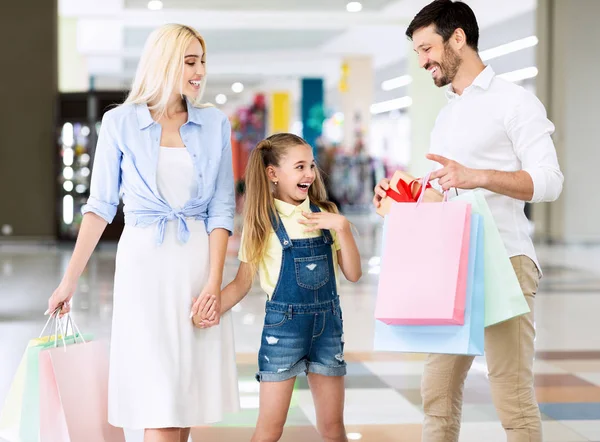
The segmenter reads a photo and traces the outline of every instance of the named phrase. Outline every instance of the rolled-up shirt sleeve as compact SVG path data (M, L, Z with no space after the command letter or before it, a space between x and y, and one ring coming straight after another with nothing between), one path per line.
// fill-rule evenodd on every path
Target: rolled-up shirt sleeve
M235 200L231 141L231 126L228 120L225 118L222 124L223 145L222 150L218 173L216 180L215 192L208 206L207 227L207 232L210 234L215 228L222 228L227 230L232 234L234 226Z
M108 112L103 118L94 157L90 190L90 195L87 202L82 208L82 214L90 212L94 213L101 217L109 223L112 222L116 214L119 201L119 194L121 174L121 166L122 152L119 148L113 135L113 126Z
M551 136L554 132L554 125L547 117L543 104L531 93L523 91L518 100L507 124L507 133L513 144L514 150L521 162L523 170L531 176L534 188L533 195L530 202L550 202L556 200L562 192L564 178L559 166L555 147Z

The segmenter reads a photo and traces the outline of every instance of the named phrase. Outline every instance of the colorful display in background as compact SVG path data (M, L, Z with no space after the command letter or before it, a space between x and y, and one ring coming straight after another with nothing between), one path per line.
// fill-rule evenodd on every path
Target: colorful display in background
M313 148L316 156L317 139L322 135L322 124L324 120L324 87L323 80L318 78L306 78L302 80L302 92L301 111L302 117L303 137Z
M270 129L270 133L290 132L290 94L287 92L276 92L271 95L269 115Z

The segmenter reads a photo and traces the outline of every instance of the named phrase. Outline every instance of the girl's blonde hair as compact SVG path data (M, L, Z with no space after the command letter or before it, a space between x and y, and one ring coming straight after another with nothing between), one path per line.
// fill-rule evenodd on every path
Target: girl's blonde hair
M251 266L254 274L267 249L267 240L272 228L271 218L277 219L271 182L268 178L266 169L270 166L278 167L289 148L296 146L305 146L310 147L304 139L293 134L287 133L280 133L271 136L260 142L251 153L245 174L246 188L245 193L246 197L244 213L244 233L243 252L247 261ZM309 190L308 195L310 202L329 212L338 213L337 206L328 200L325 187L318 166L315 170L315 179Z
M166 115L167 105L172 93L178 87L183 98L183 78L185 52L192 41L197 38L203 49L202 63L206 61L206 44L201 35L194 29L188 26L177 24L166 24L153 31L146 41L131 90L124 103L143 104L152 104L149 108L160 116ZM206 107L199 103L203 95L206 83L206 75L202 80L199 94L191 103L196 107Z

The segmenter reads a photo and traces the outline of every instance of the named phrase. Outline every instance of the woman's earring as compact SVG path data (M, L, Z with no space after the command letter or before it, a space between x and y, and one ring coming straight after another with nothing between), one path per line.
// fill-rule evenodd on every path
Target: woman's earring
M273 183L276 187L278 185L278 181L274 181Z

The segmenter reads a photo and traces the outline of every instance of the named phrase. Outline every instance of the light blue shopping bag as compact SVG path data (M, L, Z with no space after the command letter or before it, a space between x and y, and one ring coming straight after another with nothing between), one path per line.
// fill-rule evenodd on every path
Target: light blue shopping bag
M375 321L375 337L374 350L379 351L386 351L416 353L432 353L470 355L482 355L484 351L484 228L482 217L477 214L471 214L471 238L469 250L469 262L467 280L467 291L465 305L465 318L464 325L453 325L435 326L413 325L400 326L388 325L379 321ZM418 296L418 292L413 295Z

